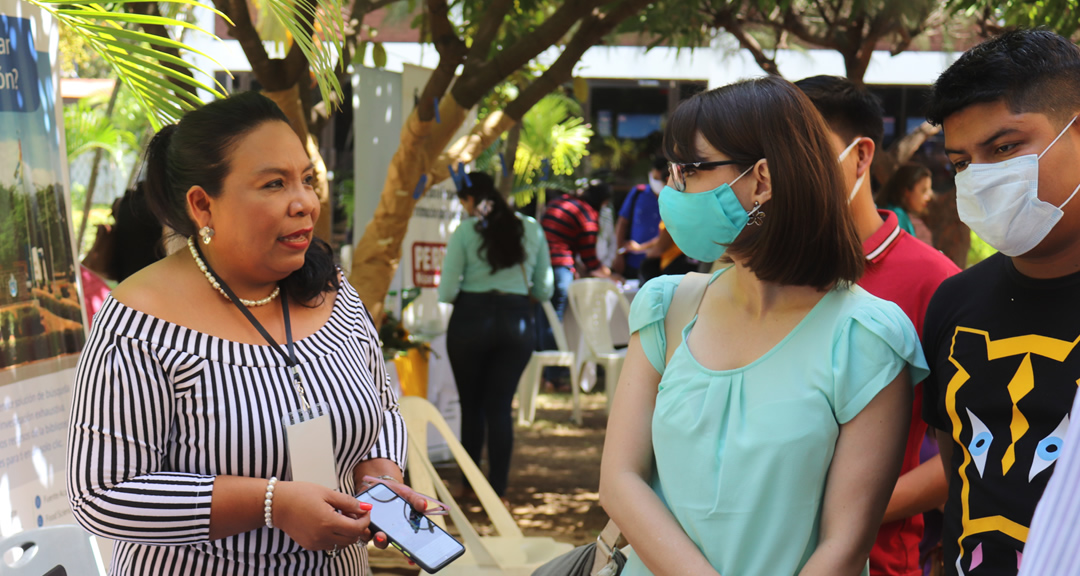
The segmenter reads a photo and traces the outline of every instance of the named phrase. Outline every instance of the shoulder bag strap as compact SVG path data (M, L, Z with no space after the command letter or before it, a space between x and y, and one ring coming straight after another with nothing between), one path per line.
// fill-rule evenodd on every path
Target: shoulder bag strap
M692 272L686 274L677 287L667 311L664 322L666 345L665 367L671 359L681 340L681 332L696 314L709 283L710 275Z
M665 364L670 361L681 340L681 332L697 312L712 275L700 273L688 273L681 280L673 296L664 320L667 348ZM597 576L609 564L616 549L626 546L627 542L615 522L610 519L598 537L595 555L590 575Z

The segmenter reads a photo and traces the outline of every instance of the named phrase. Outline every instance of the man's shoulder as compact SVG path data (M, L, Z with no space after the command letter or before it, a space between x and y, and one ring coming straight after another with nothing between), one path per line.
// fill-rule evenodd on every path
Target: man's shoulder
M886 257L884 262L889 262L891 256L902 265L916 270L920 276L937 285L947 278L955 275L961 272L960 268L951 260L941 252L905 231L901 230L894 253Z

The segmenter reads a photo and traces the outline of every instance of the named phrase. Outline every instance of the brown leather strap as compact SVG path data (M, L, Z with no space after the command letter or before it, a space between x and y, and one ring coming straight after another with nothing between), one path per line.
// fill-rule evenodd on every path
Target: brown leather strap
M609 520L607 524L598 537L593 566L590 572L590 576L596 576L602 568L610 562L613 553L616 548L626 547L627 541L622 535L620 530L613 520Z

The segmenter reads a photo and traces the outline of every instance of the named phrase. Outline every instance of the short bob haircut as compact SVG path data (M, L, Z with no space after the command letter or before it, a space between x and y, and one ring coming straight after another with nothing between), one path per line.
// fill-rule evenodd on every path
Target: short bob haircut
M864 271L864 255L850 210L836 153L830 142L828 129L822 117L805 94L787 80L772 76L742 81L696 95L680 105L669 120L664 137L665 154L671 162L684 163L702 161L697 155L695 137L699 132L717 150L737 162L741 172L763 158L767 161L772 181L772 197L761 208L766 214L762 225L747 227L727 249L727 256L742 259L760 280L787 285L810 286L823 290L855 283Z

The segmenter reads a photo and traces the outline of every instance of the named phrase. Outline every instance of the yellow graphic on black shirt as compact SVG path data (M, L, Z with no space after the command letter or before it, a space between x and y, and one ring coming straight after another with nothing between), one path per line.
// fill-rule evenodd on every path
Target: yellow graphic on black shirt
M985 339L988 362L1008 357L1023 356L1021 363L1010 379L1007 390L1012 403L1012 416L1009 430L1010 442L1001 461L1002 476L1008 475L1017 460L1016 445L1029 431L1030 423L1019 407L1019 402L1036 388L1036 383L1031 356L1035 355L1063 363L1080 342L1080 338L1070 342L1038 335L1031 335L993 340L986 331L957 327L953 337L949 360L958 370L948 384L945 401L947 412L952 424L953 437L957 445L963 448L963 461L958 474L961 484L962 532L958 539L959 551L955 564L958 574L965 574L960 561L965 556L964 539L981 533L1000 532L1022 543L1026 542L1029 527L1001 515L972 518L970 467L975 464L980 478L982 475L992 435L976 414L965 408L972 440L968 445L960 439L965 431L964 422L957 410L957 394L970 378L969 372L955 357L957 337L963 333L979 336ZM1038 459L1034 458L1028 481L1050 465L1060 451L1060 444L1068 425L1068 407L1064 407L1066 414L1060 425L1039 445L1041 451L1045 441L1057 441L1051 448L1054 458ZM981 543L972 551L969 571L982 561Z

